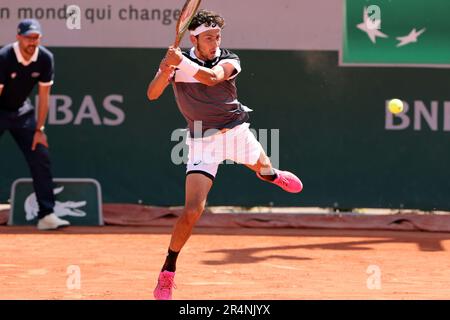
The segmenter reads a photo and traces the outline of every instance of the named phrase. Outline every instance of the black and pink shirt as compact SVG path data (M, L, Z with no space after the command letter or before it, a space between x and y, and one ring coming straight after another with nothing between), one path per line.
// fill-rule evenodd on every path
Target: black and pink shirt
M209 129L217 129L232 128L247 121L249 118L248 112L252 110L241 104L238 100L236 84L236 77L240 73L241 69L239 57L235 54L228 50L218 48L215 59L210 61L202 61L196 57L194 47L188 52L183 52L184 56L203 67L209 68L226 63L232 64L235 68L235 72L229 79L214 86L208 86L202 83L177 68L172 79L172 83L176 101L181 112L187 122L191 137L198 136L194 134L194 121L202 121L202 134Z

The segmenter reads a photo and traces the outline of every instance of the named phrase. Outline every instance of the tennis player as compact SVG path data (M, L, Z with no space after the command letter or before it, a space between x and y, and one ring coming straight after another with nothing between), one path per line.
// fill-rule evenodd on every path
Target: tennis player
M162 94L168 85L172 84L178 107L188 123L189 133L187 141L189 148L185 187L186 192L184 210L174 227L167 256L158 279L158 283L154 291L154 299L163 300L172 299L177 256L190 236L194 226L204 210L208 194L213 184L220 163L227 159L245 165L255 172L259 179L272 183L291 193L299 193L303 187L300 179L290 172L278 170L272 167L270 160L259 143L249 129L249 108L240 103L237 96L236 78L241 71L239 56L221 47L221 32L225 25L224 19L218 14L212 11L200 10L194 17L189 27L191 41L193 46L189 51L183 52L177 47L170 47L160 64L158 72L148 87L147 95L150 100L155 100Z

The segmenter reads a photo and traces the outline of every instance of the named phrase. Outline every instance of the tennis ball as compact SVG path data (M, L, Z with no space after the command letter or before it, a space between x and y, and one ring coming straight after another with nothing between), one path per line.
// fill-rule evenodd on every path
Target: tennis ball
M389 101L388 106L390 112L394 114L397 114L403 111L403 103L401 100L397 99L393 99Z

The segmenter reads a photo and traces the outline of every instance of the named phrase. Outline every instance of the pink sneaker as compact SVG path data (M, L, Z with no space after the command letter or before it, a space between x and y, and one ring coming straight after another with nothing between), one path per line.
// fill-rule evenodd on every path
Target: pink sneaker
M174 282L175 272L174 272L165 271L161 272L158 279L158 283L153 293L156 300L172 300L172 288L176 288L176 286Z
M301 180L296 176L290 172L286 171L282 171L274 168L274 172L277 174L277 178L274 179L276 180L270 181L265 179L261 177L260 173L256 173L256 174L261 180L275 184L282 188L284 190L291 193L298 193L302 191L303 187Z

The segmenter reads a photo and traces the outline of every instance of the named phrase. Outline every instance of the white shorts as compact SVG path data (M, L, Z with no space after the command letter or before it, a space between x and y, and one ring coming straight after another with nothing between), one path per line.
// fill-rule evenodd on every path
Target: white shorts
M208 137L193 139L188 133L187 142L189 149L188 161L186 173L202 173L214 180L219 164L226 160L231 160L237 163L253 165L257 162L263 149L261 145L253 134L249 129L250 123L243 123L223 133L218 133Z

